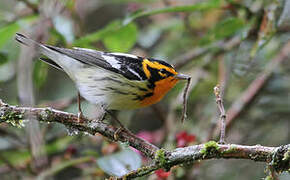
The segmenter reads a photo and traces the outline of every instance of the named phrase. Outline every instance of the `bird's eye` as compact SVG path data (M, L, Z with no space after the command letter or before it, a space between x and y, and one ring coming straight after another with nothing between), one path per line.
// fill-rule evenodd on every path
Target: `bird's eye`
M167 71L164 69L160 69L160 72L165 74Z

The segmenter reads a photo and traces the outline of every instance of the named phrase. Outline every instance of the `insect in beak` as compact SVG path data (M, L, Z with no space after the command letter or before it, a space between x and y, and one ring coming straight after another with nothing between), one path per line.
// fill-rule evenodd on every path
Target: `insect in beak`
M188 93L191 80L191 77L187 75L183 74L178 74L174 76L176 79L181 80L187 80L187 83L185 88L183 92L183 106L182 117L181 121L184 122L184 120L185 120L187 116L186 114L187 110L187 107Z
M178 74L174 76L176 79L183 80L187 80L191 78L190 76L183 74L179 74L181 73Z

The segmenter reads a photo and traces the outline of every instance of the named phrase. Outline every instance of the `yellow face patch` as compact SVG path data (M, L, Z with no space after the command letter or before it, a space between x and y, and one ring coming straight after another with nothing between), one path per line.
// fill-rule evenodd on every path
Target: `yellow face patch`
M179 81L173 76L169 76L168 78L166 74L161 72L162 71L159 70L164 69L174 75L178 74L175 70L174 68L158 63L160 62L155 61L151 61L147 59L144 59L142 63L143 69L145 74L148 79L152 78L151 75L152 77L150 70L147 68L149 67L157 70L159 75L163 78L154 82L155 87L154 88L152 91L152 94L154 95L144 98L141 102L141 107L143 107L151 105L156 103L160 101L163 97L171 88L175 86L175 84Z
M175 75L178 73L172 68L159 63L155 61L149 61L148 59L144 59L142 63L143 69L145 74L148 79L150 79L151 75L150 71L148 70L148 66L155 69L164 69L169 72ZM162 75L162 73L159 73L161 76L164 76L164 74Z
M158 72L160 76L165 77L166 77L166 74L159 72Z

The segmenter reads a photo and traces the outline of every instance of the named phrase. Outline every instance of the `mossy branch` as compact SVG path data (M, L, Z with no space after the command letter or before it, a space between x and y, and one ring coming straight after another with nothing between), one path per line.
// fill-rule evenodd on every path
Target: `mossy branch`
M232 144L219 144L214 141L210 141L204 144L196 145L182 148L178 148L172 151L166 151L164 158L157 161L150 165L131 172L118 179L129 179L143 176L152 172L160 168L167 170L176 165L178 165L197 162L201 160L216 159L246 159L255 161L260 162L264 162L268 163L273 167L275 171L279 173L283 171L290 171L290 160L289 156L290 144L277 147L269 147L258 145L251 146ZM156 157L160 158L160 154L164 154L158 150Z
M23 107L13 106L3 103L0 98L0 122L8 122L16 125L20 123L24 119L29 121L28 117L34 117L36 120L44 122L55 122L60 123L71 129L77 130L81 132L86 132L92 135L99 133L113 141L117 141L126 143L142 152L145 155L153 159L155 156L155 152L159 150L159 148L152 144L146 141L135 136L131 133L124 131L119 131L117 139L114 139L114 135L118 128L112 126L107 124L106 123L96 119L92 120L83 117L81 122L78 121L78 116L74 114L61 111L55 110L51 108L41 108Z
M290 148L290 144L277 147L268 147L259 145L251 146L232 144L219 144L213 141L203 144L181 148L177 148L171 151L160 149L154 145L146 141L126 132L121 131L118 135L118 141L127 143L131 146L141 151L148 157L153 158L153 163L150 165L131 172L122 177L127 179L144 176L144 175L149 174L155 170L161 168L168 170L173 166L187 163L191 163L202 160L213 159L247 159L261 162L265 162L272 166L276 172L289 171L290 169L290 160L289 156ZM60 123L70 128L76 129L82 132L87 132L93 135L99 133L111 140L114 141L114 133L118 129L101 121L85 119L81 122L78 121L77 115L48 108L38 108L13 106L3 103L0 99L0 122L12 122L16 124L27 117L33 116L36 119L43 122L55 122Z

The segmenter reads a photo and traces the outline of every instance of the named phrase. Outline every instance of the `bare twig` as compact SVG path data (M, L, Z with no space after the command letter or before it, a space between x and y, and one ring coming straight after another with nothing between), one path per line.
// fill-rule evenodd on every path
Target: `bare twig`
M282 48L280 52L272 61L268 63L264 71L257 76L257 77L241 95L235 102L233 102L227 112L227 116L226 127L229 129L231 127L232 123L240 114L243 111L247 104L249 104L253 98L257 95L265 84L272 74L283 61L289 59L290 53L290 41L288 41ZM215 136L217 136L219 130L217 127L215 131Z
M219 61L219 68L218 77L219 81L218 83L220 86L220 95L221 97L225 97L225 95L229 79L229 71L230 71L225 62L224 57L223 55L222 55L218 57ZM215 130L217 125L217 120L220 113L219 109L217 108L215 115L211 118L211 122L209 127L208 130L205 142L206 142L212 139Z
M220 131L221 129L220 134L220 138L219 143L224 144L225 144L225 129L226 115L222 100L220 88L219 84L218 86L217 84L214 88L214 93L216 97L216 101L220 114L220 119L219 117L220 124L220 128L221 126Z

